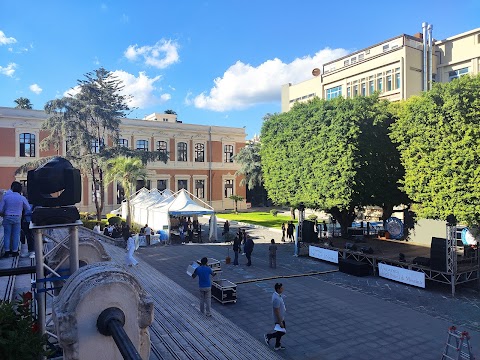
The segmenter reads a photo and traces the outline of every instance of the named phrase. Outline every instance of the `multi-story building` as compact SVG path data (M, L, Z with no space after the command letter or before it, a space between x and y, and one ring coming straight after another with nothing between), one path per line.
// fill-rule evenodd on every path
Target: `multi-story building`
M412 36L403 34L377 44L324 64L322 70L314 68L312 72L313 78L295 85L287 84L282 86L282 112L287 112L295 102L307 101L316 96L323 99L330 99L340 96L349 97L370 95L377 91L380 97L394 101L405 99L430 88L432 82L447 82L465 74L480 74L480 28L476 29L438 41L434 40L432 33L433 26L423 23L423 33L419 33Z
M147 163L147 181L138 180L137 189L144 187L162 190L169 189L173 192L184 188L213 207L217 210L234 209L234 202L229 197L236 194L245 198L246 186L240 186L240 178L234 175L240 166L232 159L245 145L246 134L244 128L225 127L187 124L177 120L177 116L173 114L154 113L142 119L122 119L120 127L120 145L134 149L163 150L169 153L169 159L167 163L159 161ZM39 158L56 155L63 156L66 152L66 142L60 150L39 151L39 143L48 135L40 126L47 117L44 111L0 107L0 189L8 189L12 181L18 180L28 187L26 174L15 175L15 171L22 165ZM90 178L84 176L81 203L77 204L80 211L95 212L94 197L95 188ZM119 184L113 183L108 186L105 192L105 213L117 208L122 200L122 190ZM245 202L239 202L239 208L245 208Z

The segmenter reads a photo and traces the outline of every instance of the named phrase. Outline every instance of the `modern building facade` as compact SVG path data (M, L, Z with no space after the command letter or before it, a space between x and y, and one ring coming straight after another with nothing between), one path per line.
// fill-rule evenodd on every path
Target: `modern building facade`
M323 69L312 69L313 78L295 85L289 84L282 85L282 112L287 112L297 102L307 101L315 96L324 99L330 99L340 96L348 97L366 96L378 91L380 98L396 101L408 98L430 88L432 82L447 82L457 77L467 74L475 75L480 73L480 28L475 29L440 41L434 40L432 35L433 27L424 23L423 33L419 33L412 36L403 34L327 63L323 65Z
M232 159L246 143L245 128L225 127L187 124L177 120L177 116L173 114L154 113L142 119L122 119L120 127L120 145L134 149L163 150L169 153L169 159L167 163L159 161L147 163L147 181L138 180L137 189L144 187L162 190L169 189L173 192L184 188L213 207L217 210L234 209L234 201L228 198L233 195L246 196L246 186L240 186L240 178L234 175L240 166ZM47 115L42 111L0 107L0 172L0 189L8 189L13 180L21 181L28 189L27 174L15 175L15 171L21 166L35 159L56 155L63 156L66 152L66 142L61 150L40 151L39 144L48 134L40 128ZM94 191L99 192L88 177L83 177L82 200L78 206L80 211L95 212ZM118 183L109 184L105 192L105 213L118 208L122 200L123 190ZM245 202L238 202L238 208L246 208Z

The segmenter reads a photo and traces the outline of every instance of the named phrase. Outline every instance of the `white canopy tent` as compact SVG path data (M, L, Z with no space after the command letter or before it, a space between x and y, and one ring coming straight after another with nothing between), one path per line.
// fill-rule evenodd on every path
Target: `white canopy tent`
M174 217L206 215L214 215L214 209L210 206L184 189L182 189L174 193L167 189L160 193L157 189L149 190L141 189L130 199L132 219L135 223L142 225L147 224L152 228L156 230L163 230L170 237L171 223L170 218ZM122 205L122 216L126 218L126 200ZM214 231L214 238L210 233L209 240L216 240L216 231Z

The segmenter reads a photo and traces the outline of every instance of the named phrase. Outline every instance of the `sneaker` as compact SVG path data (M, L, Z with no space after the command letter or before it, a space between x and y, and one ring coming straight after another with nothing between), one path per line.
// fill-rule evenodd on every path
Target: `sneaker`
M211 317L212 316L211 312L210 314L206 314L207 317Z
M1 257L6 258L10 257L11 253L10 251L5 251L4 255Z
M29 255L28 251L24 252L25 251L21 251L20 256L21 258L25 258L29 257Z
M283 346L278 346L280 347L274 347L275 352L276 351L280 350L284 350L287 349Z
M11 253L12 255L12 257L18 257L19 256L19 252L17 251L15 251Z
M267 334L264 334L264 340L267 346L269 346L269 343L270 339L269 339Z

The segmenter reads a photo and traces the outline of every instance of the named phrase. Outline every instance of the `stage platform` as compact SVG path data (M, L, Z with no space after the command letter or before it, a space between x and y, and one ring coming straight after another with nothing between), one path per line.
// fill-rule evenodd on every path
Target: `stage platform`
M379 275L379 264L389 265L400 269L411 270L425 275L425 280L433 281L451 285L452 295L454 295L456 285L468 282L477 281L477 286L480 286L480 264L479 249L474 249L458 246L454 249L456 262L452 265L453 271L448 270L448 265L444 270L432 269L430 265L420 260L429 260L431 256L431 248L427 246L420 246L404 241L378 238L358 237L347 239L337 237L325 239L321 242L309 243L302 243L299 255L308 255L312 253L311 246L331 251L324 252L320 251L319 256L312 256L326 261L338 263L338 259L347 259L370 264L373 275ZM445 264L449 261L445 252ZM401 274L398 278L400 279L406 275ZM403 281L394 278L391 280ZM405 272L407 277L409 272Z

